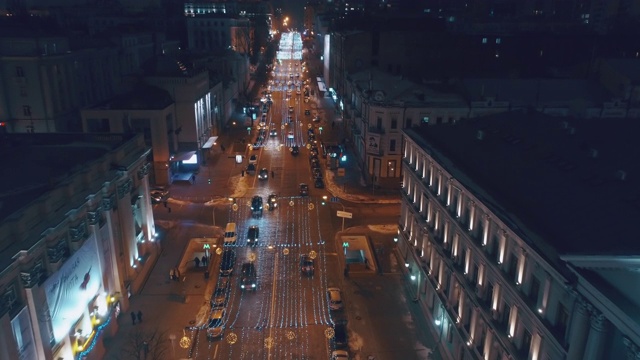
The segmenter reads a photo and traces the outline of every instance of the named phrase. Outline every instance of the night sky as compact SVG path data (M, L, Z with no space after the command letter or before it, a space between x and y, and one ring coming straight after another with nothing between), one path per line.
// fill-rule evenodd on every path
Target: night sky
M291 25L299 30L301 30L302 25L304 17L304 8L307 0L272 0L274 10L279 7L282 8L284 16L288 16L292 21Z

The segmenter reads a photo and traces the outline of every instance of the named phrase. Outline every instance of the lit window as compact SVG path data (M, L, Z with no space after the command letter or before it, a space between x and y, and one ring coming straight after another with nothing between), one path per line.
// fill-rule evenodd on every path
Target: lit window
M485 44L487 43L487 38L482 38L482 43Z

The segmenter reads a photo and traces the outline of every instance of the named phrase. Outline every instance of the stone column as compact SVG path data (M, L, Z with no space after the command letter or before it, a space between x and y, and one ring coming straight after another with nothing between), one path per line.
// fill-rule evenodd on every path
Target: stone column
M579 360L583 358L585 343L587 339L588 331L589 312L588 305L582 298L578 298L575 305L573 315L571 321L571 326L569 340L569 350L567 354L567 360Z
M591 326L590 326L588 339L585 351L584 360L598 360L603 359L603 355L605 348L606 337L609 329L609 322L601 312L594 310L591 319Z

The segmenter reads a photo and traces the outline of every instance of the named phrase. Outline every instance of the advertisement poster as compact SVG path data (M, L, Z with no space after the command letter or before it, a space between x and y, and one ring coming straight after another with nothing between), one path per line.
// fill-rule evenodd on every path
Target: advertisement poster
M33 331L32 330L29 313L27 307L24 307L17 316L13 319L11 321L14 337L17 343L20 360L28 360L37 358L36 353Z
M380 147L380 135L371 133L367 134L366 145L367 153L374 154L379 154L380 150L379 151Z
M44 288L50 315L54 338L59 343L68 333L71 327L80 317L85 310L88 304L98 292L101 286L102 276L100 260L95 236L93 234L77 252L72 255L55 274L45 281Z

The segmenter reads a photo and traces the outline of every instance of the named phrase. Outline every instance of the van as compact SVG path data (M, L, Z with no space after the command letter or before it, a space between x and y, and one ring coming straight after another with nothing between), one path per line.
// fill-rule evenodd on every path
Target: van
M236 243L237 238L236 231L236 224L234 223L228 223L226 226L224 236L224 245L226 246L231 245L235 245Z

